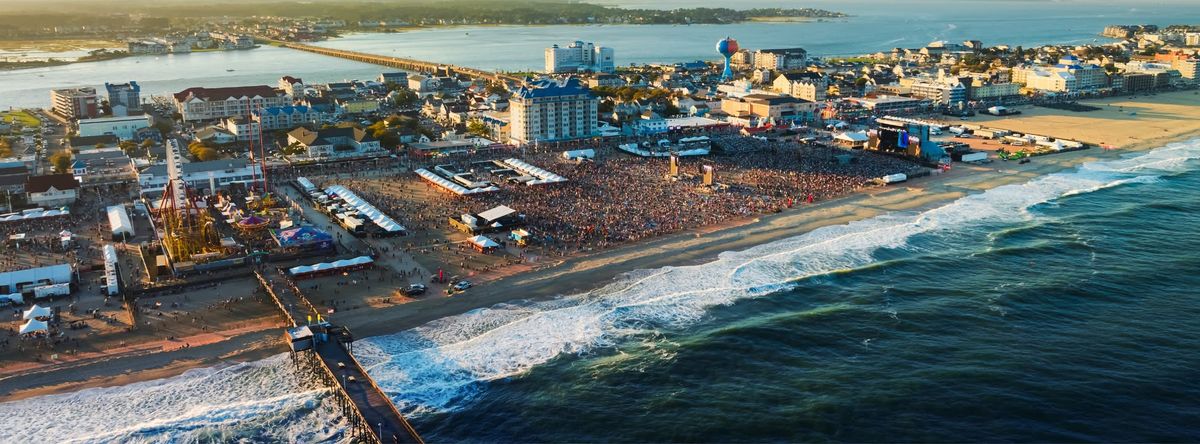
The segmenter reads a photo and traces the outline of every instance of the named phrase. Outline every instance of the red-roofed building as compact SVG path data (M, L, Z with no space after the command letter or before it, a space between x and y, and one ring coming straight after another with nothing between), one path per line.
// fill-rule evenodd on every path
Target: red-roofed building
M255 86L214 88L193 87L173 95L178 112L182 115L184 121L195 121L212 120L235 116L248 117L253 109L292 105L292 96L286 92L264 85Z

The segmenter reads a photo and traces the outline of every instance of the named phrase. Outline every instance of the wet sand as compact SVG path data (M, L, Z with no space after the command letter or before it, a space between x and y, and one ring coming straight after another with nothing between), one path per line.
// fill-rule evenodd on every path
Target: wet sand
M1126 134L1128 126L1105 123L1114 116L1099 113L1092 121L1078 124L1078 128L1090 129L1094 137L1077 137L1084 140L1129 138L1132 142L1113 150L1092 149L1036 157L1028 164L998 161L982 165L956 165L952 171L892 186L871 189L853 195L813 205L805 205L783 212L716 229L708 227L628 245L593 254L567 259L555 265L499 279L453 296L430 294L414 302L387 307L356 310L335 314L332 321L349 326L358 338L390 334L416 327L434 320L509 301L546 299L586 292L600 287L629 271L707 262L724 251L734 251L802 234L824 226L841 224L898 211L919 211L944 205L964 196L1008 184L1023 183L1040 176L1071 168L1087 162L1111 159L1200 136L1200 110L1186 95L1188 91L1166 99L1166 104L1138 102L1143 106L1170 107L1174 115L1191 115L1192 122L1169 131ZM0 381L0 401L172 376L192 368L215 365L222 362L254 360L286 351L276 332L258 332L191 349L115 359L67 369L54 369L26 377L10 378ZM1007 120L1012 124L1041 125L1041 108ZM1036 133L1069 138L1077 138L1046 123L1043 132L1025 129ZM1094 114L1047 110L1074 120ZM1162 99L1164 94L1146 100Z

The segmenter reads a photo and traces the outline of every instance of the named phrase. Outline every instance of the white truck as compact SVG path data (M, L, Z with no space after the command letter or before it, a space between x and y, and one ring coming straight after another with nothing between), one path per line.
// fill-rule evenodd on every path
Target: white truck
M907 180L907 175L902 173L897 173L884 176L880 179L883 184L891 184L896 183L903 182Z
M982 162L987 160L988 156L986 152L974 152L962 155L961 162L967 163L970 162Z
M60 284L46 285L33 288L33 291L35 299L39 299L48 297L69 295L71 291L69 283L62 283Z

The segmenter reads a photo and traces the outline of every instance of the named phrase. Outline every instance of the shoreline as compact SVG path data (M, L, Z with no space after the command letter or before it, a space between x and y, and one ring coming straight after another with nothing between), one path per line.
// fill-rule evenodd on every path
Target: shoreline
M359 339L397 333L440 319L507 302L538 301L583 293L606 286L621 275L637 270L690 265L711 261L723 252L740 250L807 233L825 226L838 225L895 212L923 211L941 206L967 195L1068 170L1087 162L1113 159L1200 137L1200 129L1140 140L1118 150L1094 148L1039 157L1025 165L997 160L985 165L957 165L950 171L887 187L866 189L846 196L777 213L690 230L562 260L554 265L500 278L455 296L432 295L417 301L381 308L338 313L336 321L351 328ZM258 360L286 351L274 329L235 336L220 342L184 351L163 352L138 356L115 356L69 367L56 367L21 377L0 379L0 403L38 396L171 377L195 368Z

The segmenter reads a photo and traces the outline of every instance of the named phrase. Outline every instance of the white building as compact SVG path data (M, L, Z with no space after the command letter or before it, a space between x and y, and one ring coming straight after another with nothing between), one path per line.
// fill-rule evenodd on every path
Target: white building
M794 97L809 101L816 102L825 100L828 86L826 80L820 73L804 72L798 72L794 73L783 73L776 77L772 85L777 92L790 95Z
M542 79L518 89L510 101L511 121L510 137L513 144L521 145L543 141L555 141L594 137L597 131L598 107L599 102L577 78L573 77L563 80Z
M288 133L288 144L297 144L305 149L308 157L351 157L375 154L384 152L379 140L371 136L364 130L352 127L342 128L331 128L315 131L300 127Z
M248 117L253 109L292 105L292 95L268 86L256 86L217 88L206 88L200 87L190 88L175 94L174 98L177 110L185 121L197 121L218 119L235 116Z
M758 69L766 69L779 71L804 69L807 65L807 51L802 48L786 48L782 49L763 49L755 51L753 58L753 66Z
M262 178L262 170L259 163L251 163L244 159L222 159L213 161L181 163L182 179L187 185L197 190L203 190L222 189L234 183L249 184L256 178ZM142 194L158 194L164 191L169 180L168 166L164 164L156 164L142 169L138 174L138 180Z
M150 118L147 114L137 116L129 116L107 117L88 119L82 119L77 122L78 136L86 137L103 135L108 134L113 135L122 140L133 140L137 131L150 127Z
M590 42L576 41L566 47L560 47L556 45L545 49L544 55L545 63L545 72L550 73L570 73L586 71L610 73L615 71L614 52L612 48L597 46Z
M1059 92L1072 92L1105 88L1109 86L1109 78L1104 68L1097 65L1081 63L1078 58L1072 55L1068 55L1061 58L1056 65L1035 67L1017 67L1012 70L1013 82L1024 83L1027 88Z
M236 141L249 141L258 138L262 132L258 122L241 117L230 117L222 121L224 129L234 136Z
M41 207L56 207L73 204L77 198L80 184L72 174L51 174L53 175L33 176L29 177L25 184L25 190L30 204Z

